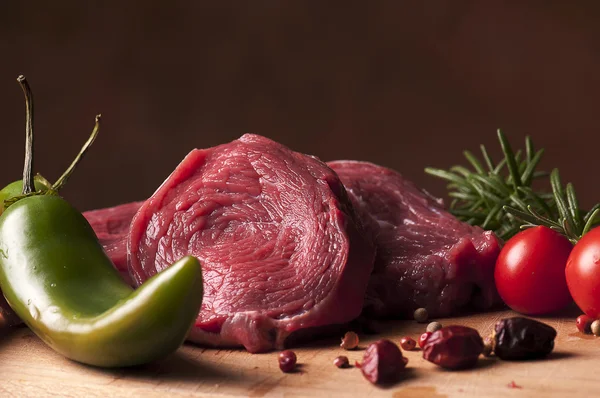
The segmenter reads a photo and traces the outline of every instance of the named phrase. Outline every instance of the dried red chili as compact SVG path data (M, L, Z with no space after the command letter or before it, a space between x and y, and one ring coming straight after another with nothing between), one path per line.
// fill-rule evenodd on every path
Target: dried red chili
M347 331L341 341L340 347L346 350L352 350L358 347L359 342L359 338L357 334L353 331L349 331L348 333Z
M408 336L404 337L400 340L400 345L402 349L409 351L415 349L416 345L417 344L415 340Z
M588 316L586 315L580 315L576 320L576 326L579 331L583 333L590 334L591 332L591 325L594 320Z
M336 367L341 368L345 368L349 367L349 360L347 356L339 356L334 359L333 363Z
M398 346L389 340L383 339L371 344L370 344L365 352L362 363L357 365L361 370L365 378L374 384L381 384L392 383L399 380L403 370L408 362L408 358L403 357L402 353Z
M419 341L418 343L420 348L424 348L425 345L427 341L432 334L431 332L425 332L419 337Z
M474 366L483 350L484 344L482 339L477 330L463 326L447 326L431 334L424 347L423 352L423 358L444 368L451 369L457 369L468 368Z

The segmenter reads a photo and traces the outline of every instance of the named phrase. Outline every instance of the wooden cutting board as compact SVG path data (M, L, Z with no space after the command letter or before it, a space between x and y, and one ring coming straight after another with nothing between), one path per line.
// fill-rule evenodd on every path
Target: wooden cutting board
M425 327L412 321L388 323L380 335L363 338L359 351L345 351L339 348L339 339L324 340L295 349L301 367L297 373L285 374L278 369L277 353L257 354L253 355L241 350L222 350L185 346L172 356L160 362L139 369L103 370L81 365L63 358L48 348L25 327L18 328L0 333L0 396L33 397L55 396L68 397L142 397L235 396L264 397L278 396L293 397L349 396L366 397L518 397L566 397L576 393L580 396L594 396L600 390L600 379L595 365L600 365L600 339L578 333L574 322L577 311L558 317L541 319L557 329L558 333L555 350L548 359L528 362L507 362L492 358L481 358L477 369L460 371L445 371L422 359L420 351L406 352L409 363L403 380L392 387L381 388L371 385L357 368L339 369L333 366L332 361L337 355L347 355L352 363L361 359L367 343L378 338L387 337L398 342L401 337L407 335L417 338ZM444 325L460 324L477 328L483 336L488 335L498 319L515 315L510 310L441 320Z

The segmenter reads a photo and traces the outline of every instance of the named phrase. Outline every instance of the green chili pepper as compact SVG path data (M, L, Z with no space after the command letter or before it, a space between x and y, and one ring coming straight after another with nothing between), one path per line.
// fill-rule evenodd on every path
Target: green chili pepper
M203 288L200 264L195 257L185 257L151 278L135 291L122 280L103 250L93 230L81 213L56 194L57 182L50 189L34 191L30 170L32 160L30 155L24 170L23 195L5 198L5 210L0 217L0 287L9 305L30 328L47 344L61 354L76 361L96 366L111 367L142 364L168 355L181 345L193 324L201 306ZM5 196L14 196L14 190L4 189ZM28 139L28 151L33 140ZM95 133L100 125L97 119Z

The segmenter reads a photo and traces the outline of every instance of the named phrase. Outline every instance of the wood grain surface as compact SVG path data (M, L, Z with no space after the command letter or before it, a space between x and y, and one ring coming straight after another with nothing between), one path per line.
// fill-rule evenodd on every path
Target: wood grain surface
M84 366L65 359L48 348L25 327L2 331L0 335L0 397L42 397L49 396L72 397L185 397L189 396L308 397L334 396L381 397L526 397L565 397L576 393L582 396L594 394L600 386L595 367L600 351L600 340L577 332L574 321L577 311L571 311L563 316L541 319L557 329L558 335L554 352L545 360L522 362L507 362L492 358L481 358L477 369L460 371L445 371L422 359L420 351L404 352L410 360L403 380L393 386L382 388L371 385L356 367L341 370L333 366L332 361L337 355L347 355L351 363L362 358L366 344L379 338L386 337L398 342L403 335L418 336L425 326L411 321L382 324L380 334L364 337L357 351L345 351L339 348L339 339L322 340L295 349L300 366L297 373L283 374L277 366L277 353L251 354L241 350L216 350L187 345L169 358L148 366L130 369L106 370ZM483 336L490 333L496 320L514 315L510 310L441 320L442 324L462 324L477 328Z

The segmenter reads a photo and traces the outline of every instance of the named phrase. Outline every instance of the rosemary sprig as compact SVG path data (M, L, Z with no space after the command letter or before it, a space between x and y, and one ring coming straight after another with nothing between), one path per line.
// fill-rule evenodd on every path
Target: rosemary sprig
M574 188L572 184L568 183L563 191L558 169L554 169L550 175L550 179L554 200L557 205L558 217L555 219L551 219L537 212L529 205L526 212L514 208L509 206L504 206L504 211L525 223L520 228L524 228L541 225L554 229L568 238L574 245L579 239L600 222L600 203L597 204L583 216L578 204L578 202Z
M480 146L483 163L469 151L465 151L464 155L471 167L454 166L447 170L426 167L425 172L448 181L448 196L453 199L450 205L450 212L460 219L473 225L478 225L485 229L493 230L499 237L505 240L510 238L521 229L537 225L544 225L559 232L575 242L600 221L600 203L587 212L580 210L573 185L569 183L563 190L557 168L550 173L536 170L544 153L543 149L535 151L533 143L530 137L525 138L525 154L521 151L513 152L509 142L504 134L499 129L497 133L504 157L496 165L484 145ZM537 191L531 186L534 180L550 176L551 192Z

